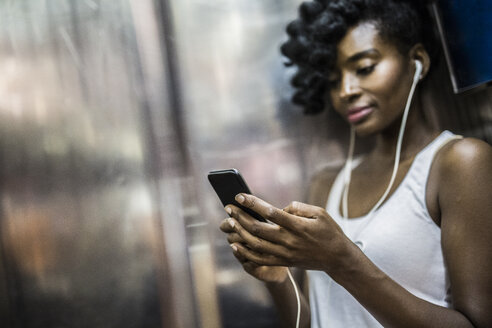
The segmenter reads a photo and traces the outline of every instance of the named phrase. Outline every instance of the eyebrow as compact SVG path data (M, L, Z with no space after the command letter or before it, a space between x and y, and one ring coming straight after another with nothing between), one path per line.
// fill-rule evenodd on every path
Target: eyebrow
M357 53L351 56L347 59L347 62L355 62L363 58L368 56L379 55L379 51L373 48L366 50Z

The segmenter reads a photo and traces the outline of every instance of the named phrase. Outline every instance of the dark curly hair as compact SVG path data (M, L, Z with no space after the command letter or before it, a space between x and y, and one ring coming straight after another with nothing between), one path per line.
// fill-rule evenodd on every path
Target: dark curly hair
M329 104L325 104L325 94L327 86L326 73L333 69L336 61L336 47L346 33L348 29L362 22L374 22L382 38L395 44L397 48L402 54L406 54L415 43L422 43L433 60L437 57L438 47L437 36L428 5L431 1L419 0L315 0L303 2L299 8L299 17L287 25L286 31L289 38L281 47L282 54L288 58L287 66L296 65L298 70L291 80L292 86L297 89L292 98L294 103L303 107L306 114L312 114L320 112Z

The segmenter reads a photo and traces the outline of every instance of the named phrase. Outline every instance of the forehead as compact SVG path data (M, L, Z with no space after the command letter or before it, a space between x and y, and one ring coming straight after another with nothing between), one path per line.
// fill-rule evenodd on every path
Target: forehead
M385 41L381 38L379 31L374 22L363 22L349 29L344 37L337 46L337 62L340 64L344 62L353 55L370 49L375 49L381 53L393 53L397 52L396 47Z

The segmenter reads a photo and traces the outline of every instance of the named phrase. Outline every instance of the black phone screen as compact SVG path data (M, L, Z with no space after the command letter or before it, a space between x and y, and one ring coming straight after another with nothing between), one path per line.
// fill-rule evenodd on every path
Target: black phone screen
M209 171L208 178L211 184L218 196L224 206L231 204L239 207L256 219L265 222L265 219L255 212L248 208L246 208L235 201L235 196L240 193L252 194L251 193L247 185L237 169L227 169L225 170Z

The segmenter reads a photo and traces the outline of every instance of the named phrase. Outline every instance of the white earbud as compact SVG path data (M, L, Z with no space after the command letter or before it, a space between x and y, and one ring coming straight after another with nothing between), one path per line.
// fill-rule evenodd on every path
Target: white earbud
M414 77L414 81L416 80L418 81L420 79L422 71L423 71L423 66L421 61L419 60L415 60L416 69Z

